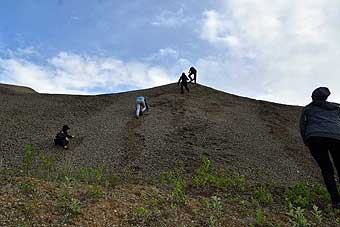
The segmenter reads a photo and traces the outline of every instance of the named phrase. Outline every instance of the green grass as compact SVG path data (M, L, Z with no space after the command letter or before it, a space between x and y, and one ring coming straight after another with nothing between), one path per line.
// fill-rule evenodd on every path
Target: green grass
M158 219L170 216L175 218L177 214L184 211L188 212L204 226L224 226L231 214L242 220L250 220L247 226L294 226L329 225L335 225L340 212L334 211L330 208L330 197L325 187L320 184L309 184L305 182L299 182L289 187L281 187L266 183L251 185L242 174L225 170L217 166L207 157L203 157L196 170L188 172L179 166L175 166L173 170L162 173L157 183L144 182L160 191L164 191L163 195L157 194L147 195L139 205L130 207L131 217L135 225L139 224L152 226ZM88 167L84 166L76 169L69 166L56 167L54 155L37 154L31 145L24 146L24 152L20 168L23 179L15 185L20 193L34 197L38 186L30 178L36 178L57 183L56 184L63 189L55 196L54 207L56 211L66 217L65 222L70 219L80 214L86 202L93 203L106 199L107 195L124 183L121 179L106 167ZM83 191L81 195L73 193L75 187L81 187ZM28 213L29 207L23 207L24 211ZM7 171L13 173L20 171Z

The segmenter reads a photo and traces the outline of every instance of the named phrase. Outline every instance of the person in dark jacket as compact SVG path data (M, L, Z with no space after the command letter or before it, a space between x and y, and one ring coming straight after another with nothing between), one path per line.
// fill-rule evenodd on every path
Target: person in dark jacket
M312 156L320 167L326 187L331 197L333 208L340 208L340 198L334 175L334 169L329 154L331 155L338 174L340 174L340 104L330 102L326 101L330 93L329 89L325 87L319 87L312 92L312 102L303 109L300 121L300 131L304 142L308 147Z
M68 149L69 139L75 137L73 136L68 134L68 130L71 129L66 125L64 125L61 131L57 133L56 138L54 140L56 146L61 146L65 149Z
M182 76L180 77L178 82L177 85L181 84L181 92L183 95L184 91L183 87L185 87L185 88L189 94L188 82L187 84L188 80L188 79L185 73L184 72L180 75Z
M193 80L196 85L197 70L193 67L190 67L188 74L188 76L190 80L191 83ZM193 75L193 78L190 76Z

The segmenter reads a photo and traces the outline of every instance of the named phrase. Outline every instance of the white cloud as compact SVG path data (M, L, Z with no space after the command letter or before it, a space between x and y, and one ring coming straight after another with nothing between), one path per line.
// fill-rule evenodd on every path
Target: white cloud
M154 54L153 54L146 59L149 61L154 61L161 60L165 58L177 59L179 56L179 54L177 50L167 47L168 48L164 48L157 50L159 51Z
M322 86L328 86L333 92L333 100L340 102L340 88L336 85L340 83L340 66L338 62L340 51L340 9L337 0L312 0L308 1L282 0L271 1L267 0L230 0L221 2L220 10L209 10L204 13L201 34L201 38L218 47L220 50L211 53L211 56L201 58L197 63L204 73L217 76L214 80L206 78L205 82L216 85L217 87L228 91L233 90L240 94L283 103L298 104L304 104L310 100L310 94L315 87Z
M22 48L18 48L14 50L8 49L5 52L4 50L4 54L12 58L17 57L25 57L38 56L39 54L38 50L35 48L31 46L30 47Z
M151 24L155 26L172 27L176 27L181 26L188 22L191 19L185 14L184 9L185 8L180 8L176 11L170 11L166 10L160 13Z
M205 19L203 25L201 36L201 38L210 42L217 45L223 45L223 44L227 45L231 47L239 45L239 41L238 38L229 34L228 23L228 22L224 16L220 14L213 10L209 10L209 11L204 12Z
M84 56L65 52L61 52L56 56L48 59L46 63L42 65L37 64L25 59L16 57L10 58L0 58L0 82L28 86L39 92L46 93L90 94L95 94L105 92L114 92L119 91L119 87L141 88L152 87L172 82L166 71L162 68L139 62L126 62L113 58L107 58L92 56Z
M169 74L173 75L174 79L175 79L180 76L183 71L187 71L192 64L188 59L182 57L180 51L178 50L167 47L168 48L164 48L160 49L155 53L146 58L146 61L151 62L154 64L163 65L161 66L167 67L167 72L169 72Z

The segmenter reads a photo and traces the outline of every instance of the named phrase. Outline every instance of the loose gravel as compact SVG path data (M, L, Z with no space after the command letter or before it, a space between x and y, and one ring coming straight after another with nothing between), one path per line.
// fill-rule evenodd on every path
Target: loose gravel
M22 149L25 144L31 144L38 153L51 154L55 155L59 166L69 166L73 168L81 166L90 166L94 167L107 166L119 174L129 171L147 178L155 177L164 171L172 169L180 164L189 172L193 172L199 166L202 155L208 156L214 165L243 174L251 181L273 181L283 185L303 180L320 181L320 174L316 165L300 139L298 127L298 119L302 107L282 105L240 97L222 92L200 85L190 85L190 93L180 94L180 88L173 84L150 89L113 94L89 96L39 94L28 88L4 85L0 85L0 152L1 160L0 167L18 166L23 155ZM70 133L76 137L71 141L69 151L54 146L53 140L56 134L65 123L71 127ZM139 95L148 96L151 110L138 119L134 119L134 110L135 98Z

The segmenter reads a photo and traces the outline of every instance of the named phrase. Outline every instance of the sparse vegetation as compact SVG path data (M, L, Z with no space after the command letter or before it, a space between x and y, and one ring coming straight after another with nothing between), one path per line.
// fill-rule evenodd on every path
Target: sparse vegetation
M47 155L42 153L42 154L39 155L37 170L38 173L37 174L40 178L45 179L51 179L53 175L53 171L55 167L55 160L54 156L51 155Z
M256 209L255 217L256 223L255 221L256 226L263 226L265 224L266 218L263 210L261 209Z
M221 198L220 198L216 196L212 196L209 203L208 204L208 208L210 209L211 213L209 219L209 226L213 227L217 226L221 226L220 225L219 221L222 215L223 208L221 202Z
M286 196L285 194L287 202L295 207L306 208L311 204L312 200L311 195L310 188L307 184L303 182L299 182L287 191Z
M113 174L111 174L108 176L107 183L110 187L114 187L118 185L120 182L121 181L119 177Z
M71 193L67 190L66 190L59 193L56 201L55 202L55 206L58 211L67 216L75 215L79 213L80 211L81 205L80 201L76 198L73 197Z
M270 193L266 187L262 186L260 186L255 190L253 199L254 199L261 205L268 205L272 203L273 202L273 198L271 193Z
M20 190L26 194L30 194L34 192L35 188L35 185L30 179L26 179L22 181L19 184L19 186Z
M76 174L76 179L88 184L99 184L103 182L104 175L105 169L104 167L96 169L97 168L87 167L80 167Z
M214 171L211 167L211 162L208 158L204 156L202 159L201 165L197 170L195 175L194 175L192 180L194 185L199 188L200 187L204 186L215 187L219 189L226 189L229 187L233 187L238 189L242 191L244 191L245 187L245 178L244 176L237 173L227 173L224 169L220 168L218 171Z
M73 187L75 184L75 180L71 177L64 176L64 178L62 182L62 183L64 186L65 187L70 188L68 187Z
M322 213L321 209L320 211L318 207L314 205L313 208L312 214L313 214L315 221L316 224L319 225L322 223Z
M145 220L147 219L150 213L150 212L147 208L143 207L138 207L135 209L135 213L137 217L142 219Z
M100 185L96 184L94 185L89 185L88 188L88 193L87 193L90 197L94 198L98 198L102 196L104 193L103 189Z
M171 199L171 207L175 209L177 205L181 204L185 204L187 200L187 196L185 190L186 185L186 181L183 176L179 176L176 172L169 171L171 172L164 172L160 177L160 179L161 183L165 184L170 190L169 194Z
M30 170L33 168L32 166L35 158L36 152L33 150L32 145L28 144L26 146L25 144L23 151L24 151L24 155L22 161L22 168L25 174L28 175Z
M132 197L136 201L125 208L112 208L108 207L105 209L117 209L113 213L130 207L128 219L130 224L151 226L163 219L166 224L177 218L179 213L189 215L197 225L206 226L228 226L231 214L240 220L249 220L247 226L291 226L302 227L330 223L334 225L338 222L337 213L329 208L330 198L324 186L319 184L311 185L300 182L286 189L281 188L282 194L275 194L276 188L268 184L247 185L245 177L236 173L231 173L215 166L207 157L203 157L200 165L194 173L187 173L179 165L171 171L165 172L159 177L161 184L157 184L145 186L149 191L141 193L135 192ZM83 215L82 210L108 199L128 183L127 181L122 182L119 177L104 168L82 167L77 170L72 169L67 166L56 168L54 157L44 154L37 155L31 146L25 146L24 155L21 166L24 175L17 180L8 177L1 185L11 185L10 181L17 181L15 185L19 192L27 201L16 206L25 217L33 217L36 210L35 206L37 199L49 199L53 207L48 209L63 217L59 219L59 224L68 225L79 216ZM52 192L48 189L40 190L47 184L53 184L56 189ZM138 185L133 182L128 188L129 193ZM16 224L25 226L26 219ZM117 196L117 204L121 202L121 196ZM154 191L150 193L150 187L154 187ZM41 197L41 193L45 193L45 198ZM29 225L36 222L30 220ZM39 206L49 206L48 203ZM39 180L46 183L37 183Z
M305 210L300 207L294 207L290 202L288 208L289 210L287 214L289 217L289 222L290 226L295 227L305 227L310 226L306 217L305 216Z

